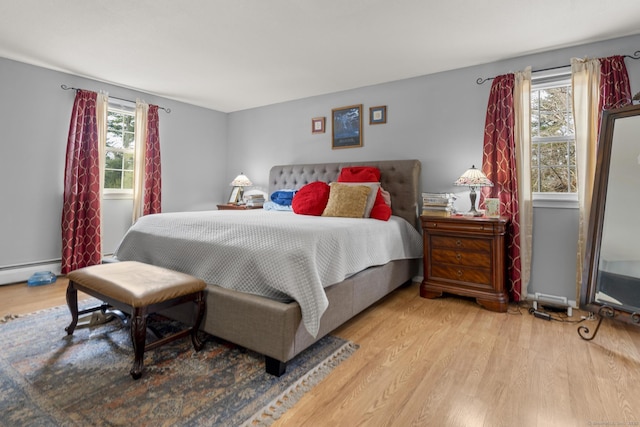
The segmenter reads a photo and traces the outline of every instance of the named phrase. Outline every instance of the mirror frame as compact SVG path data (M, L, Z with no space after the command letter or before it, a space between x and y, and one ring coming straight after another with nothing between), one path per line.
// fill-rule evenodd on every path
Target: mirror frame
M596 301L598 270L600 262L600 254L605 210L615 123L618 119L636 116L640 116L640 105L631 105L621 108L603 111L597 154L594 183L589 221L587 241L582 279L580 308L591 312L604 314L608 317L613 317L629 323L640 323L640 301L637 311L633 311L626 306L604 304Z

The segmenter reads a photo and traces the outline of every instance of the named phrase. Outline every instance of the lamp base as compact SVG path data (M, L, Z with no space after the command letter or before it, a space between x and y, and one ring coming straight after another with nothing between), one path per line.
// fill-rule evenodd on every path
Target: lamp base
M475 217L483 216L483 212L478 212L475 207L476 205L476 192L475 187L471 186L470 189L470 196L471 208L467 213L467 215Z

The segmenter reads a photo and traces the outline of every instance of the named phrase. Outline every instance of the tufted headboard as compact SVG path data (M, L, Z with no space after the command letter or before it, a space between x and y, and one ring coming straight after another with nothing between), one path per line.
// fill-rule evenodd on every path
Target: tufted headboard
M269 194L281 189L298 189L311 182L322 181L329 183L337 180L342 167L353 166L373 166L379 168L381 175L381 186L391 194L392 214L403 218L420 230L418 203L420 199L420 182L421 164L419 160L389 160L387 161L376 161L333 163L272 166L270 171L269 180Z

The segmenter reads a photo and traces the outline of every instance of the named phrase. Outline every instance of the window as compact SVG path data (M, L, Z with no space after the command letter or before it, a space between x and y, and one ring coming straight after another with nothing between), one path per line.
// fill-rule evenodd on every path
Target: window
M532 81L531 100L531 180L533 193L544 193L549 196L553 193L563 193L567 195L577 191L577 186L575 148L575 136L572 109L572 93L570 76L564 75L558 77L544 78Z
M133 108L117 105L117 106L110 104L108 108L107 119L107 134L105 152L104 192L108 195L118 194L132 197L133 191L134 170L135 126L135 118Z

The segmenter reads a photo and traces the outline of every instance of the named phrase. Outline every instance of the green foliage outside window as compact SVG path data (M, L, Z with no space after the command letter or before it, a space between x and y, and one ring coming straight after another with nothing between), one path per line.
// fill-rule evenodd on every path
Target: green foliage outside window
M135 122L133 113L128 111L109 108L107 118L107 137L105 153L105 172L104 189L124 190L133 189L133 185L135 133Z

